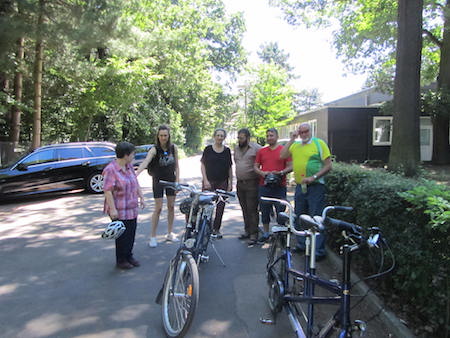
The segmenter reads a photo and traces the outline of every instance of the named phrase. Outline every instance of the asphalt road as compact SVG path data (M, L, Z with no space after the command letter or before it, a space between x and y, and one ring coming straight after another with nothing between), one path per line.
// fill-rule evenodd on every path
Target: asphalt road
M109 218L102 214L103 195L93 195L77 192L56 196L37 198L0 205L0 251L2 255L0 266L0 337L164 337L161 321L160 307L154 300L161 285L168 262L176 250L177 244L164 242L163 238L166 231L166 213L163 212L158 232L159 244L157 248L149 248L147 244L153 203L150 179L144 172L139 178L146 198L147 207L140 213L134 251L134 256L141 262L142 266L125 272L115 269L114 242L101 239L100 235ZM259 246L251 248L237 238L243 228L240 208L237 200L227 204L222 226L224 238L214 243L226 264L224 268L214 253L210 250L210 261L200 268L200 300L193 324L187 337L293 337L285 313L280 314L276 325L262 325L258 319L268 313L266 298L268 290L265 280L265 265L267 248ZM181 161L182 182L199 182L199 156ZM388 337L387 331L375 320L369 324L369 337ZM183 232L183 216L176 210L175 233ZM335 269L325 261L318 266L332 274Z

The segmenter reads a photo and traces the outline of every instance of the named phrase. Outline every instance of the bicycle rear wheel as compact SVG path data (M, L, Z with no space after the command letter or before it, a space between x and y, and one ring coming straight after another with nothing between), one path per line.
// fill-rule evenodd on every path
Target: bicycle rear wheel
M193 320L198 302L199 294L199 278L197 266L193 257L189 254L180 254L171 264L164 284L162 300L162 319L164 328L168 337L183 337L188 330Z

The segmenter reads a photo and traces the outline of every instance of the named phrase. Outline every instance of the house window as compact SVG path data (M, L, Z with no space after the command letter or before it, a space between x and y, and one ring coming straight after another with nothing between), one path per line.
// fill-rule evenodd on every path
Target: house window
M391 145L392 139L392 117L373 117L373 145L376 146L387 145Z
M313 120L309 120L308 123L310 124L311 128L311 137L316 137L317 133L317 120L315 119Z

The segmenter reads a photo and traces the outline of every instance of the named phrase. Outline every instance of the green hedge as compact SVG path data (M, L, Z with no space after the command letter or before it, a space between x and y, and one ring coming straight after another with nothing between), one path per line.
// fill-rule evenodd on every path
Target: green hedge
M449 333L450 265L450 188L422 179L417 180L409 179L378 169L368 169L353 165L334 163L332 171L327 175L328 197L330 205L345 205L354 207L354 211L346 216L349 221L353 221L365 227L379 226L393 249L396 259L396 271L381 284L384 288L383 293L398 303L402 304L402 310L407 313L410 321L424 323L422 329L428 334L445 337Z

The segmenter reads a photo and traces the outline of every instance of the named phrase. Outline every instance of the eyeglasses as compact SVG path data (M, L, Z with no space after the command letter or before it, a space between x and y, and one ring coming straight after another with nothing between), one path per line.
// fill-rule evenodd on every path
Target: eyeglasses
M308 130L299 131L299 134L305 134L310 132L309 128Z

